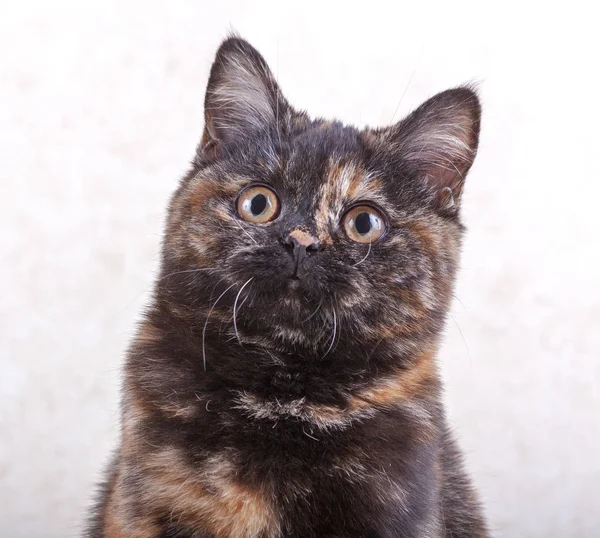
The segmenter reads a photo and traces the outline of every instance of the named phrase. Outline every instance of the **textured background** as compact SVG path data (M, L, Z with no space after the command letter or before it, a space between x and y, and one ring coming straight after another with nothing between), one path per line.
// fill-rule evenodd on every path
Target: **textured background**
M0 538L60 538L76 536L92 489L115 442L120 362L155 271L165 205L201 134L203 93L212 56L220 39L233 27L249 39L267 56L291 102L318 115L336 116L357 124L387 124L436 92L465 81L480 80L485 112L480 154L468 181L464 203L468 231L456 301L440 357L446 374L448 403L497 537L594 538L600 537L600 242L598 238L599 165L598 44L594 14L572 1L556 8L524 2L492 10L487 3L433 5L422 2L299 3L172 2L29 2L1 3L0 26Z

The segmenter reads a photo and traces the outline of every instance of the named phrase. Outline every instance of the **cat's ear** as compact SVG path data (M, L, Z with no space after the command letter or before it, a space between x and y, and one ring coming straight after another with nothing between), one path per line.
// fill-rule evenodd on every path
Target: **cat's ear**
M282 96L274 77L266 62L257 50L244 40L236 37L231 37L224 41L218 50L211 70L205 98L205 130L201 145L213 145L230 141L240 137L247 137L259 131L263 131L277 126L278 120L290 107Z
M460 87L439 93L424 103L405 119L387 130L388 140L392 144L393 150L410 168L417 171L418 180L425 181L432 191L434 202L440 210L452 210L457 208L466 176L473 162L477 151L480 128L481 107L476 93L469 87Z

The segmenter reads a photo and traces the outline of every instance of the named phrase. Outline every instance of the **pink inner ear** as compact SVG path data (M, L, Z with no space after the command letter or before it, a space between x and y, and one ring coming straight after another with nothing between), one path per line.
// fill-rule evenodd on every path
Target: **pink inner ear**
M469 88L455 88L441 93L431 98L408 117L392 129L392 137L404 160L414 165L420 171L419 175L436 193L436 203L446 207L458 204L464 181L476 154L478 142L480 118L480 106L476 94Z
M278 114L286 108L287 103L280 93L273 74L260 54L248 43L238 38L230 38L223 43L219 49L212 67L205 100L205 128L210 137L217 140L229 141L233 138L247 136L249 133L266 129L276 123Z
M471 165L471 159L466 156L463 160L455 159L453 160L440 154L435 156L434 160L423 163L422 167L424 171L426 181L433 186L440 188L440 192L449 190L449 194L457 198L460 196L466 173Z
M474 131L476 120L459 111L455 118L442 118L443 123L434 122L430 125L425 125L420 134L411 144L415 146L421 144L421 148L416 154L412 151L408 151L407 158L416 161L425 174L428 182L433 185L442 188L449 188L455 197L459 197L467 173L473 161L476 151L477 137Z
M453 191L450 187L445 187L437 191L434 202L435 206L439 209L445 211L452 210L456 207L456 203L455 198Z

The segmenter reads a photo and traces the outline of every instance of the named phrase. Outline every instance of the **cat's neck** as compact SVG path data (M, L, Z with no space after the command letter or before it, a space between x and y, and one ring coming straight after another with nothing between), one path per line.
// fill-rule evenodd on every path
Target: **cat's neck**
M435 340L425 341L420 348L407 346L405 341L391 337L369 346L342 338L339 345L324 357L306 355L303 350L275 348L241 342L236 338L226 338L213 329L200 330L189 323L159 320L151 315L140 327L130 351L127 363L127 378L159 407L170 408L177 407L188 408L202 402L221 400L257 416L267 416L273 419L303 415L325 417L330 416L331 420L349 420L376 406L384 407L417 399L437 400L439 395L439 378L435 362Z

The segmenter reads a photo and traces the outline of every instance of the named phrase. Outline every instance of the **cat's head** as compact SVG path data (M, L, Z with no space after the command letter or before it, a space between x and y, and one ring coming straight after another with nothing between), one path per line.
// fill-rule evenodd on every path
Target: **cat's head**
M372 349L384 338L398 338L409 347L439 333L450 299L459 251L460 236L459 207L465 177L475 156L479 136L480 106L473 90L463 87L437 94L400 123L384 128L359 130L336 121L315 120L289 106L262 56L245 41L233 37L222 44L212 68L205 101L205 130L193 167L171 201L163 252L162 272L157 291L160 300L189 323L195 335L209 331L226 341L319 358L360 348Z

